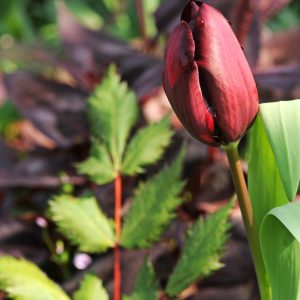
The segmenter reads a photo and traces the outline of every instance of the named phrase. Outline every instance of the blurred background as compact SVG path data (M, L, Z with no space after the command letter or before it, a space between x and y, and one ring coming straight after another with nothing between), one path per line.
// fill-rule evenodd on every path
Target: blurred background
M75 251L47 222L45 211L49 198L60 191L73 191L78 194L87 188L95 193L102 207L109 215L113 214L113 185L97 186L75 172L74 164L85 159L89 150L89 131L86 113L86 99L101 80L109 64L115 63L123 79L137 95L141 111L140 124L157 121L171 111L161 86L164 47L169 33L179 21L181 12L188 0L56 0L1 0L0 5L0 255L7 254L26 257L36 263L69 292L77 286L81 270L91 267L101 277L108 288L112 287L112 253L92 257ZM300 0L211 0L206 2L221 10L231 24L244 50L257 82L261 102L267 102L300 98ZM190 138L174 115L170 116L176 132L173 145L167 152L164 159L168 160L178 148L182 140L186 140L188 144L184 175L188 182L187 187L189 201L178 210L178 218L165 235L180 240L188 223L201 215L213 212L226 202L234 194L226 159L219 149L208 148ZM200 282L191 289L183 299L258 299L254 274L239 212L237 207L231 216L232 234L223 260L226 266L211 277ZM176 260L179 245L172 248L156 248L149 250L162 284L165 280ZM125 264L124 292L131 292L137 266L143 262L144 252L122 253ZM125 183L125 196L130 197L134 183L128 179ZM49 239L55 244L55 254L49 250ZM158 166L153 166L142 179L157 170Z

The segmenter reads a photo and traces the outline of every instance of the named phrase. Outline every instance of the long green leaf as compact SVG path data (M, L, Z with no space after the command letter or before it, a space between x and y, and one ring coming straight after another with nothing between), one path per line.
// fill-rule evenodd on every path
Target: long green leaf
M250 132L250 141L247 155L248 161L248 186L255 219L256 221L258 230L264 217L272 208L288 203L288 201L279 173L273 153L264 128L260 114L259 114Z
M164 150L169 144L173 133L172 132L169 123L167 119L163 119L160 123L153 124L139 130L137 134L133 137L129 144L128 148L126 150L123 164L122 165L122 173L128 175L133 175L144 172L144 166L151 164L157 161L161 156Z
M287 101L262 104L260 107L261 114L263 122L278 168L283 185L289 201L293 200L297 191L300 179L300 132L300 100L295 100L291 101Z
M285 299L296 300L300 300L300 216L300 202L296 203L290 203L272 210L270 212L264 219L261 227L260 238L262 251L267 270L269 275L272 288L272 300L280 300Z
M90 274L86 274L80 286L79 290L76 291L74 295L74 300L109 300L109 297L107 293L102 284L102 282L97 276Z
M229 228L229 224L227 221L232 205L232 201L229 204L222 208L217 212L209 216L205 221L201 217L194 225L191 231L187 236L182 254L167 284L166 291L170 296L174 296L178 294L199 278L207 276L224 265L219 261L223 251L224 245L227 239L227 232Z
M174 210L182 201L178 196L182 189L184 184L180 179L182 168L184 153L183 149L174 162L169 167L164 169L158 174L144 183L140 184L135 194L129 211L125 218L121 239L121 244L127 248L140 248L149 246L151 242L159 238L165 228L174 217Z
M126 143L130 130L137 120L138 112L136 97L133 92L128 89L126 83L120 81L120 77L116 74L115 66L111 66L108 71L107 76L95 90L89 100L89 113L92 132L92 135L100 140L105 145L113 159L115 169L119 170L121 165L122 158Z
M108 152L104 145L98 143L94 141L92 146L91 153L90 157L85 161L81 163L77 164L78 172L89 176L95 183L100 184L104 184L110 182L115 178L116 174L114 167Z
M70 300L70 299L61 288L46 276L37 266L30 262L23 259L18 259L6 256L0 258L0 289L6 292L11 299L20 300Z
M153 267L150 261L146 260L144 264L140 270L139 269L135 283L133 292L131 296L129 296L123 297L127 300L152 300L157 299L158 287Z
M103 213L100 209L94 197L75 198L69 195L59 195L49 202L49 211L52 219L57 225L59 230L74 244L78 246L81 251L96 253L101 252L113 247L115 240L114 232L112 228L112 223Z

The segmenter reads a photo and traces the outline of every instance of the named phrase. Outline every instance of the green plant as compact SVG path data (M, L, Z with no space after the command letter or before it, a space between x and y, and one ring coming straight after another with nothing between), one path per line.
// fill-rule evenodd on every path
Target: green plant
M226 152L252 255L262 299L300 299L299 242L299 203L291 203L295 198L298 189L300 176L299 144L300 123L299 119L300 105L299 100L260 105L260 110L258 114L258 93L252 74L238 41L226 19L214 8L202 2L189 1L182 14L182 21L170 35L165 52L165 68L163 74L163 85L169 100L175 112L186 128L194 138L209 145L222 147ZM249 145L249 181L248 188L245 180L238 151L238 145L241 138L253 123ZM277 232L273 233L275 227Z
M114 221L108 218L99 206L93 195L74 196L69 193L63 193L53 197L49 203L48 215L56 224L58 229L78 250L95 254L114 249L114 299L121 300L121 283L120 248L131 249L140 249L149 247L159 240L170 223L176 216L176 209L183 201L181 195L184 185L181 175L185 151L183 146L175 159L156 174L143 182L139 182L133 194L128 211L121 222L122 194L123 177L134 176L145 172L148 166L160 160L166 148L170 143L173 133L167 118L155 124L148 125L132 133L138 118L138 108L135 96L120 79L115 67L111 65L106 76L90 97L88 103L88 114L90 118L92 143L90 155L85 161L77 165L78 172L88 175L92 181L99 184L115 183L115 208ZM170 277L164 293L174 297L199 278L207 276L222 266L220 262L229 227L227 220L232 204L231 202L216 213L196 222L188 233L182 255ZM27 261L6 257L0 259L0 265L8 266L1 268L0 286L11 298L20 300L37 299L42 295L43 299L70 299L67 295L35 266ZM158 298L160 289L153 267L148 259L137 275L135 287L131 295L123 297L124 299L145 300ZM87 275L72 299L78 300L109 299L103 287L101 281L93 275Z

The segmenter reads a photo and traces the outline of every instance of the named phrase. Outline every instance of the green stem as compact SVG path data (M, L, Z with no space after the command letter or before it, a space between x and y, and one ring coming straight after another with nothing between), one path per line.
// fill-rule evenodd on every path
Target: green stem
M237 196L243 219L248 239L249 246L251 251L256 273L260 291L261 299L264 300L272 300L271 289L269 281L268 276L263 260L262 254L260 249L259 234L258 230L257 230L253 214L253 212L247 187L242 169L240 160L237 148L237 142L228 146L224 147L227 155L230 167L235 189Z

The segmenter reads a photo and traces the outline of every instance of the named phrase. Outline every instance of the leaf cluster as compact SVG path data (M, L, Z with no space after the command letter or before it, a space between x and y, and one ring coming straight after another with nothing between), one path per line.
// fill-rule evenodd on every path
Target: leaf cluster
M164 166L157 174L138 184L132 198L128 211L125 215L122 233L120 241L116 240L113 222L104 213L93 196L75 197L69 194L61 194L52 198L49 204L49 216L55 223L59 231L82 252L99 253L110 250L117 243L128 249L149 247L160 238L176 214L176 209L182 202L180 195L184 186L184 182L181 177L185 152L183 147L176 158L169 164ZM91 127L92 145L89 158L77 166L80 172L87 175L98 184L110 183L117 175L133 176L144 172L147 166L158 161L169 144L173 133L167 119L140 129L130 138L133 127L136 125L138 114L137 102L134 95L120 79L114 66L111 66L106 77L91 96L88 102L88 108ZM227 221L231 205L230 204L205 220L197 221L187 236L182 256L170 277L166 291L171 296L176 295L200 277L208 276L211 272L223 266L219 262L229 227ZM36 299L65 300L70 298L34 265L24 260L17 260L13 258L2 258L0 262L0 287L15 299L22 300ZM135 286L131 295L124 298L128 300L156 300L159 290L153 266L147 259L137 276ZM87 275L73 296L74 300L108 299L107 293L104 289L101 282L96 276ZM43 294L39 289L44 289Z
M122 82L113 65L109 69L107 75L100 85L95 90L89 99L88 104L88 112L91 126L92 146L90 156L87 160L78 165L78 171L89 176L95 182L99 184L104 184L112 181L119 173L132 176L144 172L146 166L155 162L159 159L170 142L173 134L166 118L159 123L149 125L137 131L133 138L128 141L129 135L133 127L137 123L138 111L137 101L133 92L128 89L126 83Z
M26 260L6 256L0 258L0 289L6 292L12 299L19 300L70 300L70 297L65 292L34 264ZM95 276L88 273L83 280L78 290L74 294L73 300L109 300L108 295L102 284L101 280Z
M299 136L300 128L300 100L294 100L271 103L261 104L259 114L250 132L250 141L248 147L248 181L249 191L256 223L259 229L259 241L261 250L268 276L266 285L271 285L272 299L299 299L300 295L299 285L300 279L300 232L299 228L300 212L300 204L292 202L296 195L300 180L300 162L299 158L300 148Z

